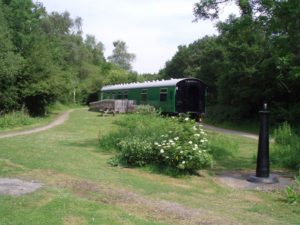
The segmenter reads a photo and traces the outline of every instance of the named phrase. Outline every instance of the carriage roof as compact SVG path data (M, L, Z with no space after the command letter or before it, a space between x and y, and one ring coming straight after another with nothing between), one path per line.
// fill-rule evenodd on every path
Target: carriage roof
M121 84L112 85L104 86L102 87L101 91L121 90L126 89L131 89L146 88L159 87L163 87L176 86L178 82L183 81L181 80L190 79L197 80L199 79L191 78L181 78L179 79L161 80L150 81L133 83Z

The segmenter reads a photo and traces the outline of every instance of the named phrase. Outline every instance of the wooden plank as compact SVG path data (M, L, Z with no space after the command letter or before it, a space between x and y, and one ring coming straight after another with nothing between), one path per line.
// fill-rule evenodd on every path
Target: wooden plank
M133 100L128 100L126 99L122 100L103 100L89 103L89 110L92 111L112 111L120 113L133 112L135 108L135 101Z

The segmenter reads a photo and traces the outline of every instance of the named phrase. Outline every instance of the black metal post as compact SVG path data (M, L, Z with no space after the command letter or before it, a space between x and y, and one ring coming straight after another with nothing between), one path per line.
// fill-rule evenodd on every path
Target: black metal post
M260 119L259 144L258 142L258 146L257 162L256 171L256 176L250 176L247 180L251 182L260 183L266 183L268 184L277 183L278 181L277 177L273 175L270 175L269 156L269 127L268 120L270 112L267 107L267 106L266 102L263 107L263 110L259 111Z
M256 176L259 177L269 177L269 138L268 119L270 112L267 108L267 104L264 104L263 110L259 111L260 121L259 141L258 146L257 163L256 172Z

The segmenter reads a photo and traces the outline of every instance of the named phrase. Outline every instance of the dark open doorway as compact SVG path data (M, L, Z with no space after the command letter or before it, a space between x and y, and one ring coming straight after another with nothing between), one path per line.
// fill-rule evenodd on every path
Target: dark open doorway
M186 111L195 112L201 111L200 110L200 88L199 86L194 84L190 84L189 86L188 84L186 99L187 99L186 103Z

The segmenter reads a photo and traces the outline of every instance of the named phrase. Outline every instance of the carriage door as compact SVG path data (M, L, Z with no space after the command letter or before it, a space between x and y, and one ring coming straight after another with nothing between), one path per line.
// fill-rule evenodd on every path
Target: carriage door
M202 109L200 109L201 97L201 87L199 83L192 80L186 80L185 85L185 110L188 112L198 112Z

